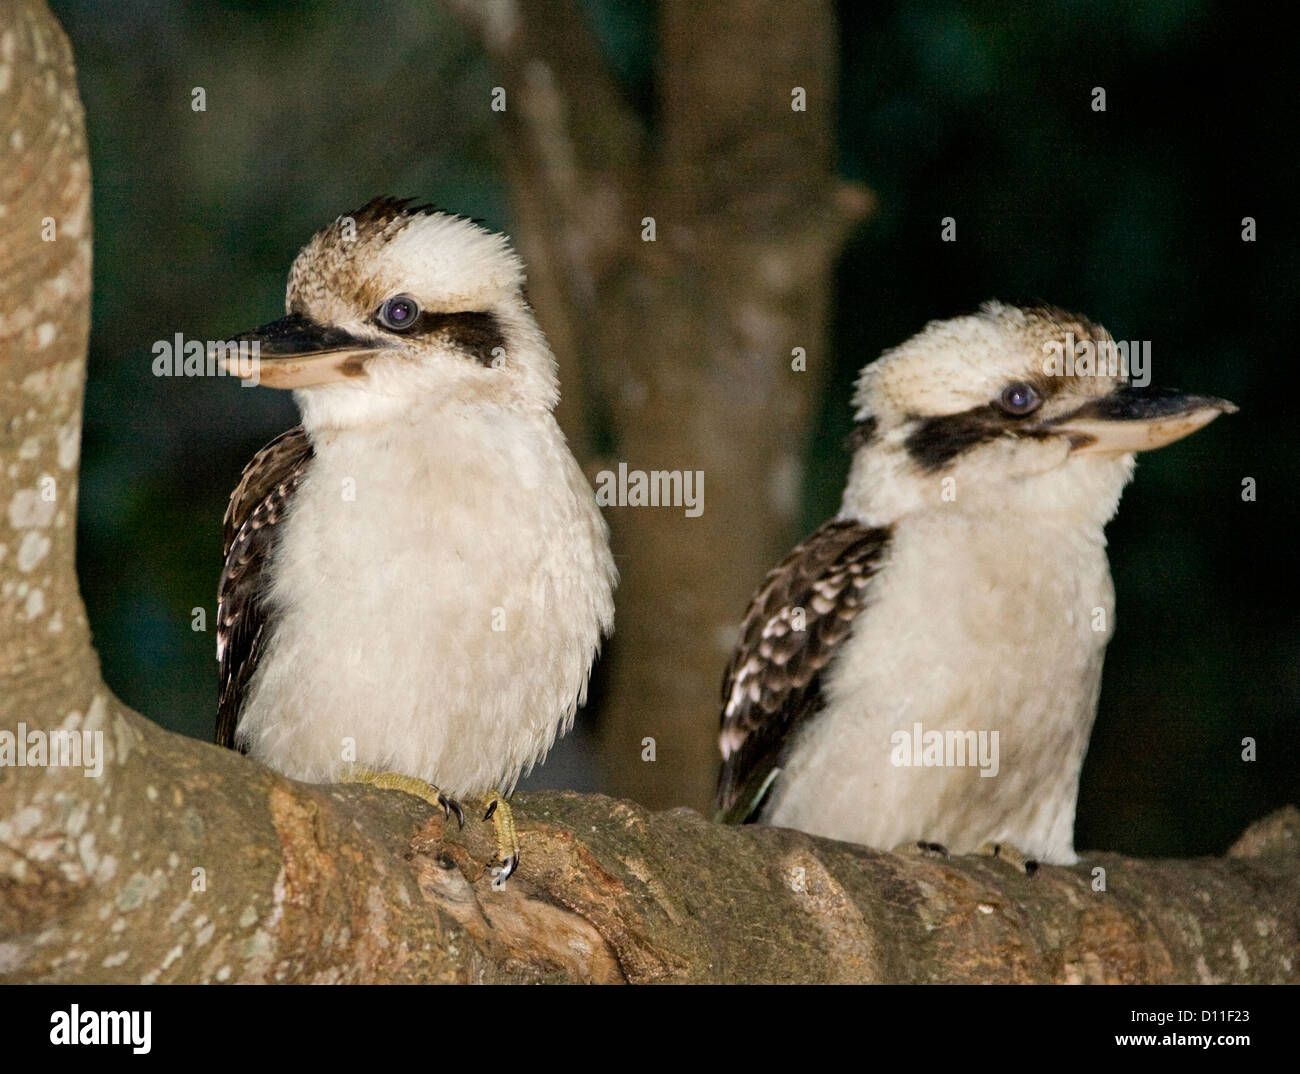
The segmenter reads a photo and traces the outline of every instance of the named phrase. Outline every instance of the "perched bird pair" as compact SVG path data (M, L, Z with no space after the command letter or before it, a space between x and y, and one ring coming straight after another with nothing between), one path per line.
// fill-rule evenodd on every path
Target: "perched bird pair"
M551 414L558 397L555 362L524 298L522 266L505 241L468 221L395 199L378 199L318 232L293 262L284 318L238 338L260 343L259 382L295 390L303 424L271 442L246 468L227 510L217 635L221 682L217 740L309 783L354 780L415 792L464 820L460 799L478 798L497 829L500 886L519 861L506 795L572 723L602 638L611 630L616 573L595 499ZM752 604L725 680L719 810L728 821L762 820L886 848L911 840L937 841L957 853L1006 842L1043 861L1071 862L1074 801L1114 605L1102 534L1140 450L1177 440L1231 405L1195 396L1131 393L1122 376L1047 376L1043 346L1063 336L1105 342L1104 329L1058 312L988 305L976 316L936 323L865 370L858 388L858 445L842 511L771 573ZM998 731L1001 751L993 778L986 767L901 766L897 735L916 729L945 735Z

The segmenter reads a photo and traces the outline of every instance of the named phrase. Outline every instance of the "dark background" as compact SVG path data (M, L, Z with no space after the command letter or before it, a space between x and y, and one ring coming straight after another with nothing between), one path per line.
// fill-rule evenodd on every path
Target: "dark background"
M1119 612L1080 800L1077 845L1152 855L1218 853L1250 821L1297 796L1297 736L1294 357L1289 339L1298 288L1296 228L1297 87L1288 33L1243 5L1163 2L841 4L840 172L874 190L879 210L844 250L832 321L835 367L810 444L804 493L806 530L835 512L847 467L848 391L858 367L934 318L969 311L985 299L1044 300L1088 314L1119 338L1152 340L1154 382L1231 398L1242 410L1175 447L1144 457L1109 536ZM316 228L379 193L411 194L509 231L511 222L498 140L485 101L494 80L474 41L438 5L50 0L72 41L87 112L95 193L95 291L78 535L81 580L106 679L126 702L171 729L208 738L215 711L214 607L224 501L252 451L297 419L289 396L224 380L156 379L149 369L155 340L222 338L278 316L291 257ZM584 6L627 92L650 114L656 53L654 4L588 0ZM590 734L576 733L532 783L600 789ZM958 242L937 241L945 216L958 218ZM1090 110L1092 86L1105 86L1107 111ZM190 110L192 87L206 88L207 112ZM1259 743L1254 764L1239 759L1245 736ZM1257 220L1258 241L1241 241L1244 216ZM207 631L192 630L193 608L206 608ZM1257 481L1257 501L1242 501L1244 478ZM600 717L598 705L579 719L589 729Z

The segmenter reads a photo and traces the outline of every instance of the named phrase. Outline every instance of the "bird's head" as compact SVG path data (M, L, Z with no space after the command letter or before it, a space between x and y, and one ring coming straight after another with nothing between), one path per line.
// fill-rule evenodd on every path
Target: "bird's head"
M1123 488L1131 476L1136 452L1168 445L1205 425L1219 414L1237 409L1230 403L1209 397L1130 387L1127 357L1102 326L1053 308L1021 308L988 302L974 315L929 323L920 333L863 368L855 394L855 458L845 498L846 508L876 524L888 524L910 513L948 503L984 511L1058 514L1070 521L1104 523L1113 513Z
M551 410L558 397L555 362L525 299L523 266L505 238L466 219L393 198L381 198L339 218L313 236L294 261L286 290L286 317L234 338L240 342L259 342L258 380L269 387L295 389L306 420L327 424L356 424L385 419L412 406L468 405Z

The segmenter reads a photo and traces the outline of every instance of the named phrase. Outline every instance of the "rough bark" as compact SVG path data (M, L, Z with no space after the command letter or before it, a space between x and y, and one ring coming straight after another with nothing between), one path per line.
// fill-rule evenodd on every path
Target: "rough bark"
M1300 813L1290 807L1252 828L1224 860L1140 861L1099 854L1074 869L1044 867L1032 879L1000 860L900 857L773 828L723 828L686 809L657 813L601 796L556 792L529 794L516 803L524 852L520 870L501 893L491 889L492 826L472 818L461 832L419 800L394 792L294 784L234 754L160 730L99 692L83 723L105 729L110 761L99 780L66 770L9 769L0 788L0 976L9 981L124 982L1293 982L1300 949ZM1096 868L1104 868L1106 891L1094 890Z
M42 3L25 0L0 10L0 152L10 153L0 177L0 535L0 730L81 730L102 734L102 772L92 778L72 767L0 766L0 979L43 982L706 981L979 981L1272 982L1294 980L1300 940L1300 812L1291 807L1252 827L1223 860L1139 861L1099 854L1074 869L1044 868L1031 879L1002 861L897 856L781 830L718 827L685 808L659 814L599 795L529 794L516 803L524 859L504 892L491 889L492 826L473 818L459 831L417 798L360 787L317 787L293 783L237 755L163 731L116 701L100 678L74 576L73 535L80 404L89 305L89 178L69 46ZM57 240L40 239L44 218L56 221Z
M91 276L90 180L81 110L68 42L42 3L19 3L0 8L0 461L0 727L9 727L19 715L56 726L71 710L85 713L100 681L76 580L74 556L77 480ZM0 780L11 783L12 771L0 768Z
M661 4L655 129L649 132L623 99L574 0L529 0L508 10L463 1L451 3L478 32L507 92L505 160L514 197L516 234L529 265L530 294L560 359L565 396L560 419L592 473L604 469L703 471L704 514L691 519L679 508L608 508L621 582L601 718L602 785L652 807L708 805L716 776L718 691L722 670L752 589L796 540L804 432L826 368L824 328L831 273L842 242L872 204L865 189L835 180L833 154L836 40L831 3L820 0L749 0L721 5L668 0ZM796 346L807 352L806 372L791 368ZM806 92L806 111L792 108L795 87ZM655 241L642 238L646 217L654 218ZM654 762L642 759L646 738L654 739Z

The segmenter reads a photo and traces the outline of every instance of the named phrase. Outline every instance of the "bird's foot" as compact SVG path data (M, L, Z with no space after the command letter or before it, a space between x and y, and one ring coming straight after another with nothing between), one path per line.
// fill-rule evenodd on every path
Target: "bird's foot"
M1027 855L1011 844L1003 842L986 842L975 851L976 855L998 858L1007 862L1020 869L1028 876L1033 876L1039 870L1039 862Z
M947 858L949 853L946 847L940 843L923 841L911 841L900 845L894 849L894 853L902 855L916 855L928 857Z
M493 870L492 888L501 891L505 886L506 882L518 866L520 854L512 810L505 798L495 790L484 795L484 820L493 820L497 843L499 864Z
M455 813L460 827L464 827L464 811L459 802L447 796L435 786L419 778L395 772L376 772L358 765L348 775L346 782L360 783L385 789L395 789L417 797L442 810L446 819Z

